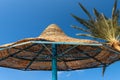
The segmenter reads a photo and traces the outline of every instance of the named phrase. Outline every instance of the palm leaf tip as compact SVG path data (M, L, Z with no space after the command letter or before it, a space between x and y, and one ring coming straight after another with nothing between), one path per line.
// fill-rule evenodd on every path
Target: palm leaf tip
M102 75L103 77L105 73L107 67L106 64L103 66Z
M99 19L101 14L94 8L93 10L94 14L95 15L97 19Z
M91 15L84 6L80 3L79 4L79 5L81 8L87 15L90 19L91 20L93 20L93 17Z
M112 11L112 20L114 17L116 12L117 4L118 1L116 0L115 1Z
M79 17L74 15L75 14L71 14L73 18L74 18L80 23L85 26L89 28L95 26L93 25L92 24L92 23Z

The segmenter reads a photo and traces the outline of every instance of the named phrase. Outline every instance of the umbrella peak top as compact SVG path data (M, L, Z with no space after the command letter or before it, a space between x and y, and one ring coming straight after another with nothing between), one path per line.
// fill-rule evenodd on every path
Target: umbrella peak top
M62 30L63 29L60 29L56 24L52 24L50 25L43 31L41 35L36 38L40 39L39 38L51 41L58 42L78 42L91 43L98 43L98 42L90 40L80 39L73 38L69 36L66 35Z
M55 37L60 36L58 37L65 36L67 35L57 26L59 25L53 24L49 25L42 33L39 37L41 38L44 37Z

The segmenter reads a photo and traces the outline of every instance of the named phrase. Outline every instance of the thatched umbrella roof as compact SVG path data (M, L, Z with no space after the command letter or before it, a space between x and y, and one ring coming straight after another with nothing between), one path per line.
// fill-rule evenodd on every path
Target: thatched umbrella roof
M100 67L106 65L108 65L118 60L120 56L118 54L114 54L113 52L108 50L101 46L103 45L93 40L78 39L67 36L57 25L53 24L46 28L40 36L33 38L28 38L12 43L0 46L0 66L2 67L6 67L18 69L23 70L51 70L52 52L51 54L52 47L51 49L51 44L57 44L57 56L56 54L57 62L57 68L59 71L70 70L83 69Z

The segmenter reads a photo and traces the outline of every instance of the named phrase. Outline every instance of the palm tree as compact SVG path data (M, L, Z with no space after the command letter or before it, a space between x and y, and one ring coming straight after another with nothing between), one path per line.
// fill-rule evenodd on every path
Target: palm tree
M83 31L87 33L83 34L78 34L76 35L83 36L87 36L95 38L102 39L106 41L105 44L106 44L113 49L119 52L120 52L120 28L119 21L120 17L119 19L120 11L118 10L117 9L117 0L115 0L115 2L112 10L112 14L111 18L107 18L103 13L99 13L95 8L93 9L94 15L96 17L91 16L91 15L81 3L79 3L79 5L82 9L87 15L90 18L87 20L83 19L77 16L76 17L73 13L72 15L79 23L83 24L86 28L76 26L72 26L72 27Z

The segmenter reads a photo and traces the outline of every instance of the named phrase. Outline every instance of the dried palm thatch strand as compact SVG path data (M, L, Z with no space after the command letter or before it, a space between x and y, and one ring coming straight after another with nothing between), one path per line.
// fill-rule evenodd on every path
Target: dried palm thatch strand
M22 70L50 70L52 69L51 65L52 66L51 62L52 60L52 54L51 52L52 48L52 44L56 44L57 46L57 56L56 54L57 62L57 67L59 71L68 71L72 70L83 69L96 68L104 66L105 63L107 67L108 66L112 63L116 61L120 58L119 54L112 54L116 52L114 52L107 49L102 46L103 45L97 42L97 41L81 39L78 39L67 36L56 24L52 24L48 26L39 37L32 38L28 38L12 43L5 45L0 46L0 65L1 67L5 67L17 69Z

